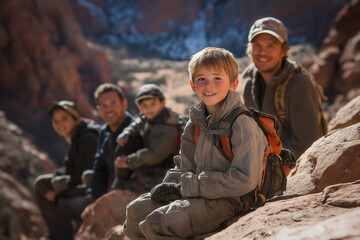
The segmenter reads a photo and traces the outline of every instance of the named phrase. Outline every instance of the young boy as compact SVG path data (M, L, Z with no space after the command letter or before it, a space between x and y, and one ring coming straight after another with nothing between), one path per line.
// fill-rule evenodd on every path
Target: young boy
M167 170L173 167L173 155L178 152L180 137L178 126L180 122L179 115L166 106L164 94L158 86L154 84L147 84L139 88L136 99L136 103L141 113L141 115L120 134L117 139L118 144L126 149L126 144L131 145L135 152L125 155L120 155L116 160L117 171L119 172L125 169L131 170L130 178L123 174L117 174L117 178L115 183L115 188L126 188L141 193L147 192L157 184L161 182L164 177Z
M221 121L236 108L242 106L239 96L234 92L238 84L238 66L232 54L225 49L209 47L193 55L188 67L191 80L191 87L201 101L189 110L190 118L182 136L180 154L174 158L176 166L168 171L163 183L156 186L148 193L142 195L127 206L126 220L124 224L124 233L131 239L184 239L216 230L222 222L243 211L243 203L239 197L254 190L260 184L262 173L262 166L263 156L267 146L266 137L253 119L243 114L237 117L232 126L231 146L233 158L231 162L224 156L216 145L211 129ZM196 144L194 137L195 125L200 125L200 130Z

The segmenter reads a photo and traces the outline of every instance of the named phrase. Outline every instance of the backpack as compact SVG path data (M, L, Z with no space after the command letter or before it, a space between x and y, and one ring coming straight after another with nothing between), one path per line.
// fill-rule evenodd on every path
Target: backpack
M274 93L274 101L275 105L279 118L280 121L283 125L287 123L287 117L286 119L284 100L285 92L287 85L289 81L296 72L301 72L305 74L311 81L316 90L318 103L319 107L319 115L320 127L319 132L320 130L320 136L322 136L326 135L328 131L327 122L325 118L325 115L322 106L322 101L327 101L327 97L323 94L323 90L315 81L313 76L307 71L302 67L300 67L300 70L296 70L289 75L288 78L276 87Z
M266 136L268 142L268 146L263 158L263 167L261 185L253 191L241 197L244 207L245 212L263 205L267 199L280 195L286 190L287 177L291 170L295 165L295 157L290 151L282 148L282 144L280 139L276 133L279 128L279 123L275 116L261 112L251 108L238 107L234 110L216 126L213 132L218 132L217 130L225 131L226 132L225 136L214 134L214 140L216 144L225 157L231 162L232 160L231 142L230 141L232 133L232 125L236 118L241 114L245 114L248 116L253 118ZM200 130L200 125L195 125L194 138L196 145ZM280 155L284 155L283 159Z
M179 114L179 120L178 124L174 125L173 125L177 135L177 138L175 144L175 152L172 154L177 155L179 153L180 147L180 143L182 134L184 131L184 129L188 120L189 119L184 116L180 116Z

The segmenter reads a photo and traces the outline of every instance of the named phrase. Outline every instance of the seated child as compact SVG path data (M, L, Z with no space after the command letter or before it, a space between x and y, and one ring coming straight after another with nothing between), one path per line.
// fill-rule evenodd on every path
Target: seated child
M253 191L260 184L262 175L262 163L267 144L266 137L253 119L245 114L239 115L233 123L231 141L232 161L228 160L216 145L211 129L219 123L237 107L243 106L238 95L234 92L238 84L238 66L232 54L225 49L209 47L193 55L188 67L191 87L201 101L189 110L190 118L182 136L180 154L174 157L176 167L169 170L163 182L152 189L150 193L145 193L127 205L126 219L124 226L124 234L131 239L185 239L216 230L222 222L244 211L241 196ZM194 137L195 125L201 126L196 144Z
M127 145L131 145L132 149L137 149L132 153L127 155L121 154L116 159L115 164L117 168L116 178L113 184L113 188L124 188L141 193L148 191L157 184L161 182L164 177L167 170L173 167L173 156L178 152L179 140L179 130L178 126L181 121L181 117L169 108L165 106L166 103L164 95L160 88L154 84L147 84L139 88L136 99L136 103L141 113L141 115L120 134L117 139L118 144L125 149ZM130 176L122 171L127 169L130 170Z

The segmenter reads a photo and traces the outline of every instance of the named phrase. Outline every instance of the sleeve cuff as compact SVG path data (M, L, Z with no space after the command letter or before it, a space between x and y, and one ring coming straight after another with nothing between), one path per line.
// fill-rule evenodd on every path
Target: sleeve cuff
M181 182L182 194L184 197L199 197L200 195L200 183L197 177L198 176L192 173L188 172L183 174L182 174L180 178Z

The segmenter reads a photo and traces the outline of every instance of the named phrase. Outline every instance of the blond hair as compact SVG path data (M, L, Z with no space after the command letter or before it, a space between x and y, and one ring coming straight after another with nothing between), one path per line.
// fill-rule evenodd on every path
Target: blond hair
M212 67L215 69L223 69L229 78L231 84L233 84L238 77L239 72L239 68L237 63L232 53L229 51L222 48L208 47L192 55L191 59L188 65L188 70L191 81L194 82L194 77L196 73L200 68L205 67Z

